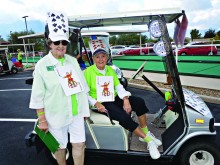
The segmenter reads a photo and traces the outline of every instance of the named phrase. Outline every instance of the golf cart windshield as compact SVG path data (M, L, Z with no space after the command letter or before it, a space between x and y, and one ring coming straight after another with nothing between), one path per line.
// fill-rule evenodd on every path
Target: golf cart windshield
M67 19L69 19L69 26L76 28L83 29L81 28L103 27L115 26L128 25L146 25L146 32L150 22L151 22L162 18L165 23L171 23L184 14L184 11L179 9L173 8L175 9L152 10L148 11L130 12L119 13L109 14L89 15L83 16L71 16ZM171 51L164 57L163 58L164 62L165 70L167 74L171 79L172 85L177 98L180 102L181 107L184 107L184 97L180 80L177 68L174 57L172 51ZM165 34L166 33L165 35L169 37L169 35L166 28ZM171 43L169 41L168 43L168 47L171 47Z

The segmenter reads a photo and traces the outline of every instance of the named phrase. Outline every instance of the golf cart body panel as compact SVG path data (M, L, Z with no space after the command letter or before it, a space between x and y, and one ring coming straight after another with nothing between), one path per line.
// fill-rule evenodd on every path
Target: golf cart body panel
M168 106L162 107L161 113L159 113L158 121L164 121L166 126L160 136L161 136L163 145L161 151L161 158L158 160L166 159L170 160L183 152L186 148L195 139L200 143L203 137L215 137L216 133L214 126L214 119L210 111L203 101L195 94L188 95L186 89L183 89L181 83L175 59L173 54L168 32L166 27L166 23L170 23L186 13L179 9L169 9L165 10L156 10L136 12L126 13L80 16L75 16L69 17L69 25L80 30L84 28L101 27L123 25L137 25L144 24L146 25L146 29L153 20L161 20L164 24L164 33L162 36L162 40L167 43L167 55L163 57L163 60L166 72L171 81L170 85L174 110L168 110ZM143 151L131 149L131 134L119 125L117 121L113 121L108 117L91 110L91 115L89 120L87 120L85 125L86 131L86 154L97 156L97 154L104 157L118 156L119 157L128 157L136 159L142 159L145 161L150 161L151 159L147 148ZM164 99L164 94L155 86L155 88ZM143 74L142 78L146 81L149 81ZM197 107L194 103L196 102L200 104ZM151 122L156 125L154 122L156 118ZM184 159L188 159L188 157L184 157ZM216 159L216 153L214 153Z
M14 64L8 57L8 48L0 48L0 73L11 73L16 74L18 71L18 69Z

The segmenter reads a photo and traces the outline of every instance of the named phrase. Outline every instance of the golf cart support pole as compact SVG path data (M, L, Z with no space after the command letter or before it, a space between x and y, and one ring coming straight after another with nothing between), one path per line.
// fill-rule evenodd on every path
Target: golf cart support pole
M80 38L79 36L80 46L80 55L82 55L82 46L84 48L86 55L88 59L89 64L91 67L92 63L92 62L90 58L85 45L82 37L81 32L82 28L85 28L83 27L80 28L80 34L79 32Z
M164 98L165 98L164 92L163 94L149 79L144 75L142 75L142 78L154 89Z

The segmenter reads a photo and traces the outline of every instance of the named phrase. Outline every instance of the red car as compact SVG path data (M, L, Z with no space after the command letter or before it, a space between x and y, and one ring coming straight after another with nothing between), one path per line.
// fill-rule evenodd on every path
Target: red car
M189 43L182 48L178 49L178 55L215 55L217 54L217 50L216 46L213 46L208 43L204 42L191 42L193 43ZM176 54L175 51L174 49L174 54Z
M118 53L120 55L138 55L147 54L153 50L149 50L152 48L149 49L144 47L142 48L135 48L127 49Z

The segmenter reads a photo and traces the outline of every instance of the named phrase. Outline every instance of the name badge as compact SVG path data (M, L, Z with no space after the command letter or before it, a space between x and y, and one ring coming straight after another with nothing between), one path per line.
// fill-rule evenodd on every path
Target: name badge
M47 66L47 71L54 71L54 66Z

